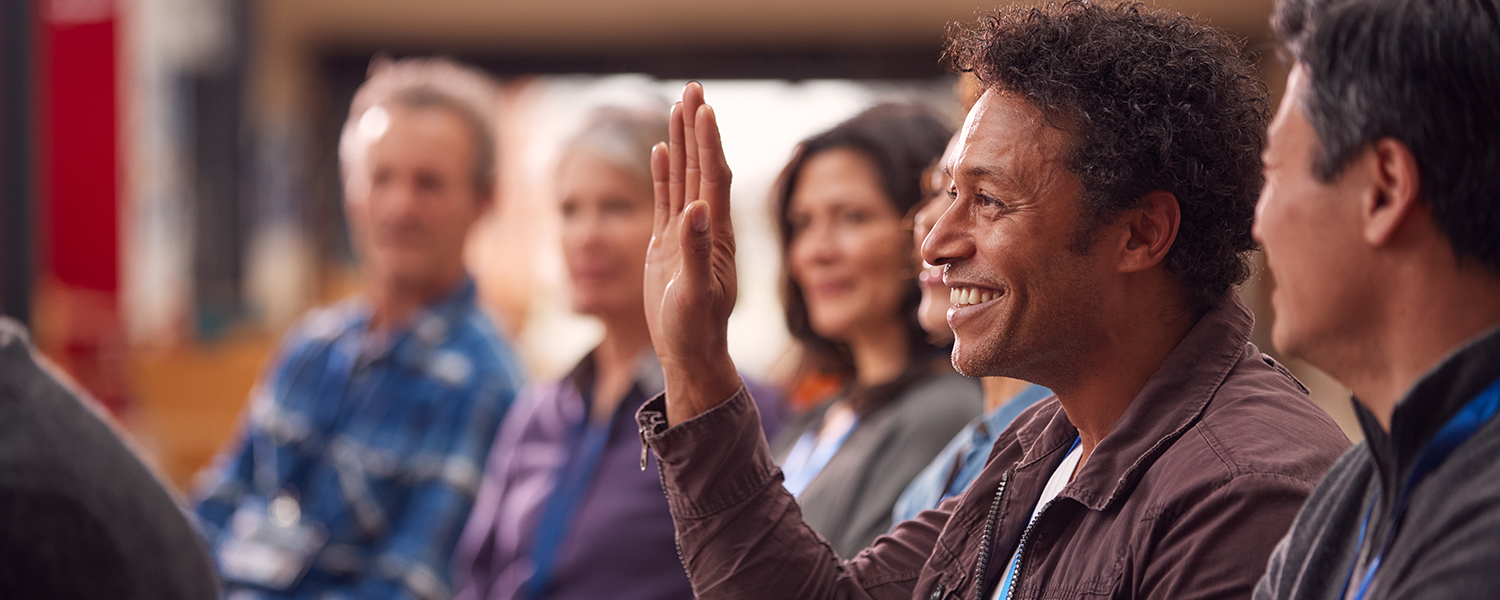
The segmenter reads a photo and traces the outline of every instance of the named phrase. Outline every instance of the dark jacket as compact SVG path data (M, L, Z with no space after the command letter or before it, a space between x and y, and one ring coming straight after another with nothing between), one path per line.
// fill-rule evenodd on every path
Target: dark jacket
M948 371L912 382L905 390L881 408L861 418L843 445L798 499L806 523L828 540L840 555L852 557L890 529L892 510L897 499L914 477L924 469L956 433L982 411L982 393L977 380ZM829 405L825 403L789 425L772 447L772 455L779 465L802 434L820 427Z
M174 498L113 431L80 393L68 387L39 365L22 326L0 316L0 598L145 600L210 599L218 597L218 584L205 546Z
M1256 589L1256 599L1340 599L1360 549L1359 531L1367 511L1374 505L1363 548L1369 549L1391 529L1390 510L1394 496L1411 471L1418 452L1459 409L1500 376L1500 329L1481 336L1421 378L1395 407L1389 433L1356 401L1355 410L1367 440L1351 449L1334 465L1309 499L1292 528L1270 559L1268 571ZM1366 599L1500 599L1500 419L1492 418L1415 487L1403 521L1372 582Z
M1015 598L1248 598L1267 557L1317 480L1348 443L1339 429L1287 372L1248 343L1254 317L1236 300L1230 299L1205 315L1162 364L1075 478L1043 512L1027 538ZM696 591L702 598L988 598L1028 523L1035 500L1077 434L1055 399L1042 402L1021 415L998 439L990 462L967 493L900 525L853 559L843 562L802 522L794 501L781 488L779 470L771 463L749 399L742 391L726 403L686 423L667 430L660 396L642 408L643 436L658 453L686 567Z

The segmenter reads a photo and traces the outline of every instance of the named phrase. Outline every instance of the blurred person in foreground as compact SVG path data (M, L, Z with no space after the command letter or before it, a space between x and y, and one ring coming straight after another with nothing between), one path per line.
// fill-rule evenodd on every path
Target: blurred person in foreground
M1494 0L1454 1L1378 0L1280 0L1272 23L1293 60L1285 94L1271 131L1264 162L1267 183L1258 207L1255 231L1275 278L1273 342L1281 349L1322 369L1348 386L1365 440L1346 453L1316 489L1270 561L1256 598L1321 600L1500 598L1500 419L1493 418L1500 406L1500 99L1500 4Z
M266 375L256 386L240 438L221 458L197 510L231 598L449 598L449 569L452 552L478 489L490 444L519 384L520 373L510 350L476 303L475 285L464 269L461 250L470 227L491 205L495 187L494 94L489 80L478 71L436 58L377 62L355 96L340 144L346 213L362 263L363 294L342 303L310 312L288 335Z
M924 168L942 153L951 131L919 106L887 104L870 109L800 144L777 184L777 204L783 252L782 286L787 325L803 350L805 368L836 375L846 383L838 395L791 422L770 448L785 475L785 486L796 498L807 524L824 537L841 556L853 556L890 528L892 506L911 480L981 408L978 382L955 373L941 349L931 344L915 316L921 293L916 286L912 241L903 218L922 198L921 177Z
M644 465L634 413L649 398L661 392L663 381L645 322L642 283L653 215L650 149L668 136L666 111L644 113L608 107L599 111L563 149L555 178L559 195L563 254L572 286L573 310L600 319L604 339L561 380L528 388L522 393L497 438L477 501L454 558L454 575L460 600L591 599L692 599L692 591L677 554L672 521L654 464ZM758 388L767 434L774 434L780 411L776 396Z
M1009 377L985 377L980 380L983 393L983 413L966 425L910 483L897 500L892 513L892 525L914 518L919 512L936 508L941 501L964 492L983 468L996 438L1021 412L1052 394L1047 388ZM929 264L922 260L919 249L935 223L954 201L948 195L952 180L943 167L954 160L960 139L955 133L942 157L930 166L923 180L924 201L917 206L911 222L921 296L917 311L918 321L933 343L943 347L951 347L955 338L946 318L947 310L961 298L942 282L943 267Z
M958 66L975 69L986 90L968 116L952 172L955 201L926 237L923 259L945 267L943 282L967 295L947 313L956 338L952 363L969 376L1009 376L1044 385L1057 394L1025 411L995 442L991 459L967 492L900 525L860 554L844 562L804 524L775 467L727 351L725 332L736 285L726 166L713 113L696 83L688 85L668 147L652 157L659 213L646 276L648 321L664 373L666 394L645 404L639 417L646 440L658 455L689 575L700 598L1248 598L1268 557L1308 493L1349 442L1291 375L1249 342L1254 318L1233 291L1249 272L1250 237L1268 99L1235 41L1190 19L1138 5L1069 4L1001 9L953 36L949 50Z
M0 317L0 598L104 600L208 600L218 596L212 561L189 519L170 492L135 455L102 414L103 409L35 350L23 326L7 317Z

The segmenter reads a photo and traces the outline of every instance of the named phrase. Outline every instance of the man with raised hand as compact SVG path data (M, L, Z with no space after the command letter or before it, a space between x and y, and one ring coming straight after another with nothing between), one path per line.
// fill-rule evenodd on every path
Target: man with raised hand
M657 215L645 280L648 323L665 374L665 395L645 404L638 415L643 441L657 452L688 575L701 598L1248 598L1266 558L1306 496L1348 441L1287 372L1248 342L1254 317L1234 296L1233 286L1245 277L1267 101L1250 68L1227 37L1192 21L1135 5L1072 4L1001 10L952 40L949 53L987 88L963 125L961 149L951 165L953 204L936 224L922 249L927 262L941 265L957 299L948 317L956 335L953 363L968 376L1011 376L1047 386L1057 397L1034 406L998 437L989 463L968 492L906 522L850 560L842 561L801 519L795 501L784 489L727 351L726 323L737 293L729 185L716 119L698 84L689 84L672 116L671 144L653 152Z
M1500 598L1500 422L1493 417L1500 405L1500 158L1500 4L1493 0L1282 0L1272 21L1294 62L1264 158L1267 184L1260 200L1255 229L1276 279L1274 344L1316 365L1349 387L1365 441L1343 455L1312 495L1274 555L1256 593L1257 599Z

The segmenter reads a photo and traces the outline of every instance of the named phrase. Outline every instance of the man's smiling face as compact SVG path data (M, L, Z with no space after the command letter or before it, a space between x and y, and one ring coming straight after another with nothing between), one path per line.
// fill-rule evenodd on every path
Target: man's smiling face
M952 173L954 204L942 215L922 246L926 262L945 265L944 282L953 289L954 303L947 316L956 337L952 361L959 371L970 376L1009 376L1036 381L1077 368L1068 361L1100 330L1089 323L1100 318L1100 280L1107 272L1096 258L1078 252L1074 242L1078 226L1083 222L1082 183L1066 166L1072 135L1051 125L1039 109L1021 97L992 89L984 94L971 111L963 129L960 151L947 169Z

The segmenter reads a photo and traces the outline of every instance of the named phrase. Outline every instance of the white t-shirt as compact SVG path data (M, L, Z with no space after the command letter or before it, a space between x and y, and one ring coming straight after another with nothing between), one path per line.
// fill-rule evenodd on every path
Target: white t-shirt
M1081 458L1081 448L1075 445L1050 477L1043 490L1036 504L1031 517L1033 522L1046 506L1050 502L1063 490L1070 481L1075 470ZM1004 600L1008 592L1010 583L1018 564L1021 547L1017 546L1017 552L1013 554L1000 582L996 588L991 600Z

